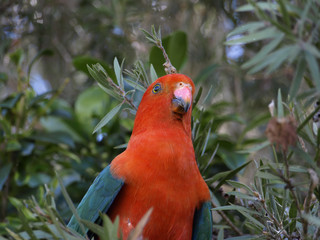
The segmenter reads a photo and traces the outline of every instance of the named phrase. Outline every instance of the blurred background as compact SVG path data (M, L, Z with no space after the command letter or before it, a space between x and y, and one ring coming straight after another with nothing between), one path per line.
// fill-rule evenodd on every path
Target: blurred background
M194 112L194 144L201 172L207 180L219 172L236 169L252 158L251 151L241 151L257 144L266 144L264 133L270 116L268 105L277 95L279 87L285 99L296 70L295 65L298 54L285 65L285 58L271 71L250 71L242 66L269 42L265 33L259 42L252 39L244 44L225 44L226 41L234 41L244 37L245 31L228 35L232 30L258 19L254 11L235 11L239 7L248 2L243 0L174 0L144 0L140 1L124 0L71 0L67 1L55 0L40 1L36 0L21 1L1 0L0 5L0 186L1 193L0 234L5 225L18 226L14 208L16 198L27 198L34 195L41 199L45 191L44 183L53 192L57 203L57 208L66 221L71 213L64 200L54 172L59 173L73 201L77 204L81 199L96 175L117 155L123 151L123 146L129 139L133 125L134 115L125 110L116 115L110 122L96 133L92 134L94 127L118 102L100 89L88 72L86 64L101 63L112 77L115 56L121 63L124 58L124 69L133 69L139 59L148 72L152 62L158 76L164 75L162 56L145 37L141 29L150 31L152 25L161 29L164 44L173 63L180 72L193 78L198 90L202 87L201 97ZM291 31L295 34L295 26L279 15L275 16L279 21L288 23L288 28L281 29L290 37ZM237 177L250 179L253 171L246 169ZM290 12L292 20L299 19L297 7ZM258 158L269 156L270 150L258 153ZM320 24L305 22L311 26L317 30ZM264 27L271 24L261 17ZM319 46L318 34L314 34L316 42ZM312 77L317 76L317 71L311 71ZM249 33L259 28L247 28ZM307 84L303 82L300 86L305 90ZM296 39L290 38L280 46ZM307 39L303 29L301 38ZM294 46L303 46L297 40ZM138 106L139 98L135 102ZM238 169L233 176L242 169ZM314 69L319 69L313 64Z

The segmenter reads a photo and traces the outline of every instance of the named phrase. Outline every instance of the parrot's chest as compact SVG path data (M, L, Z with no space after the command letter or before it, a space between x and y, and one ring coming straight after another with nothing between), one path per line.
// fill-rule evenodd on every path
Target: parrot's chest
M131 229L135 227L147 211L152 208L152 214L144 230L144 236L150 240L161 239L191 239L192 233L192 228L194 212L202 200L198 191L205 186L199 186L205 184L200 175L196 174L181 176L173 175L168 177L164 174L158 174L154 173L148 177L142 178L130 181L124 185L108 213L112 218L119 214L121 219L120 224L126 236Z
M202 202L207 201L210 197L208 189L198 169L195 159L191 139L162 138L158 141L148 141L142 146L135 141L128 146L128 150L119 158L114 161L111 168L118 177L124 179L125 184L116 198L107 214L113 219L118 215L120 216L120 226L124 234L124 240L128 235L130 230L135 227L149 209L153 209L151 216L143 232L143 237L152 240L162 239L187 240L192 238L193 219L195 210ZM140 143L146 141L140 138Z

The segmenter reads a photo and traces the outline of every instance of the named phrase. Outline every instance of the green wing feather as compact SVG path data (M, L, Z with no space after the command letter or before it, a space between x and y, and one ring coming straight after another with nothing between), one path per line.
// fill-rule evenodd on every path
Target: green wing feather
M208 201L203 203L201 207L195 211L194 217L193 228L192 240L211 240L212 238L212 234L213 230L212 228L213 224L212 221L211 206L211 202Z
M118 179L113 176L110 171L110 164L98 175L94 181L81 201L77 208L77 212L81 218L92 222L96 222L99 217L99 212L105 213L109 208L117 195L121 189L124 183L123 179ZM73 215L67 226L73 229L82 235L83 233L78 222ZM86 227L86 233L89 231Z

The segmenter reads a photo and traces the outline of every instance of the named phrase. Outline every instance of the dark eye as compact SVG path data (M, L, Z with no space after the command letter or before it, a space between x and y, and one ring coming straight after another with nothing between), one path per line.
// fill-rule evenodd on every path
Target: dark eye
M161 88L161 86L158 82L153 88L152 92L155 94L159 92L160 92Z

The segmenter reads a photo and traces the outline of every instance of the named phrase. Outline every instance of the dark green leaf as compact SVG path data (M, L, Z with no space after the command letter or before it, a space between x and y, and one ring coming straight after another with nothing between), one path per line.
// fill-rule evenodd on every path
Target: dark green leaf
M177 70L177 71L181 70L181 69L187 58L187 54L188 46L187 37L186 33L181 31L177 31L171 36L168 47L168 55L170 60L172 64Z
M9 175L11 171L12 165L12 163L8 163L0 167L0 192L1 192L4 185L7 180Z
M5 108L12 109L17 103L23 95L23 93L19 93L15 95L8 98L0 103L0 108Z

